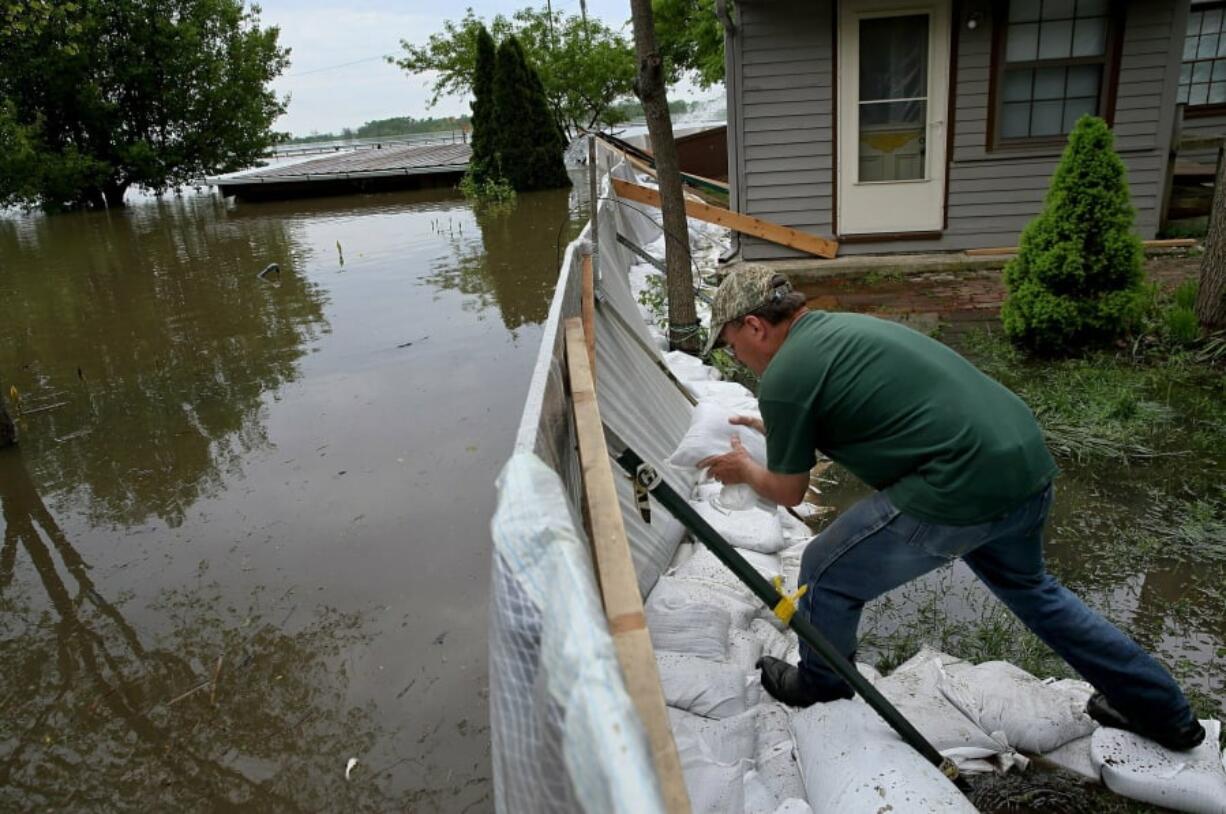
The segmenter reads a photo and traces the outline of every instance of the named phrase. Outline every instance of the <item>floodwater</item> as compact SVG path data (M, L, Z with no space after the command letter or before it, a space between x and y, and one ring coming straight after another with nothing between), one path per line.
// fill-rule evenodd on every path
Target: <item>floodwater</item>
M513 214L479 217L453 191L438 190L278 203L236 204L208 195L136 201L125 212L0 217L0 388L15 387L22 407L19 448L0 451L0 810L486 811L492 809L487 702L488 524L495 500L494 477L509 454L563 247L577 228L567 191L522 195ZM271 262L280 272L256 276Z

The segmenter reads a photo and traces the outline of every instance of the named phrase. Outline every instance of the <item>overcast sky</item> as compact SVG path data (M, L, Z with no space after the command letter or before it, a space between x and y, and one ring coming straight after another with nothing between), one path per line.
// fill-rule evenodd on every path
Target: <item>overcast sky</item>
M469 3L407 0L260 0L262 24L280 27L280 43L291 48L291 65L273 85L279 95L291 95L287 113L275 123L276 129L302 135L317 132L336 132L345 127L356 127L371 120L407 115L416 117L454 115L470 112L468 98L444 98L432 110L426 107L431 79L428 75L409 75L381 59L387 55L401 56L400 40L423 45L431 34L441 30L444 20L461 18L467 5L486 21L500 13L508 16L531 0L473 0ZM628 0L588 0L588 12L630 36ZM698 91L687 83L676 89L677 98L707 98L719 95L719 90ZM553 0L553 9L579 14L579 0Z

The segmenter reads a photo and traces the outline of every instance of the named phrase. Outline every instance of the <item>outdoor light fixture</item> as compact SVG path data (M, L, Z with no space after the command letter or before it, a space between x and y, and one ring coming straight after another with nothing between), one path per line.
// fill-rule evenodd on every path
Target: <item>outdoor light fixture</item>
M982 12L974 11L968 14L966 21L966 27L970 30L976 30L982 21Z

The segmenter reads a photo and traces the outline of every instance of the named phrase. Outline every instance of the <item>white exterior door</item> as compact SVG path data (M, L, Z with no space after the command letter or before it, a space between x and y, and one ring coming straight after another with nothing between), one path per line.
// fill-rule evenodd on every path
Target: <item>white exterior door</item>
M950 52L950 0L840 0L838 51L838 230L841 235L929 231L942 230L944 221L947 101Z

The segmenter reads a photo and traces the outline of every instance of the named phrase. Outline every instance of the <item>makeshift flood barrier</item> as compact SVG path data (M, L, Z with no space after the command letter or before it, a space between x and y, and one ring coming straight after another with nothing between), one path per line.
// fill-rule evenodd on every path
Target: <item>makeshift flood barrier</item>
M590 230L566 249L512 456L498 478L498 507L493 519L489 643L491 745L496 809L505 812L740 812L973 811L962 792L858 698L795 711L773 702L761 689L753 664L763 653L796 662L799 639L707 549L695 543L655 494L646 494L649 518L644 519L630 478L612 479L643 617L611 624L584 522L584 484L566 349L566 320L582 316L583 260ZM731 510L719 484L703 483L697 470L666 465L691 429L698 404L714 402L729 410L752 412L753 396L691 357L671 353L636 301L637 290L657 270L616 238L620 237L656 257L663 252L657 210L618 198L607 175L642 185L650 183L601 146L598 205L600 262L592 312L598 417L737 550L768 587L780 576L785 593L795 593L802 551L811 534L805 524L775 506ZM857 671L962 773L1018 771L1035 755L1128 796L1184 811L1226 813L1226 771L1216 737L1189 753L1168 753L1131 734L1100 728L1082 712L1089 685L1040 679L1001 662L975 665L927 648L883 678L862 664ZM627 626L645 624L686 795L683 808L667 793L650 736L627 682L617 644ZM690 222L691 240L701 263L716 263L715 228ZM746 530L738 542L729 531Z

